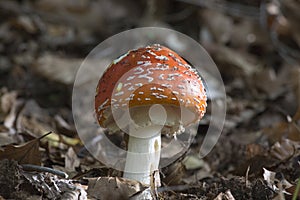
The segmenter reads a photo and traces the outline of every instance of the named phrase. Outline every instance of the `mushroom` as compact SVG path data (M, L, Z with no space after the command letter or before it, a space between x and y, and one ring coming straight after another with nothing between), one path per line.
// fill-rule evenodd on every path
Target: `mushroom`
M161 147L161 134L165 134L175 136L183 131L185 127L197 122L203 117L206 110L207 100L205 89L200 77L197 71L175 52L161 45L153 45L132 50L113 61L100 79L97 86L95 100L95 109L98 122L102 128L108 128L112 133L121 130L128 133L127 154L123 177L136 180L146 185L153 183L153 174L158 171ZM156 186L160 184L160 180L155 180Z

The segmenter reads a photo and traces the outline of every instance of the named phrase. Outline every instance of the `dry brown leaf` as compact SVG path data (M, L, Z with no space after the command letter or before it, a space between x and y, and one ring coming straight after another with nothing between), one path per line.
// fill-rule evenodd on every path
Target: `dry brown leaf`
M267 182L268 186L269 187L274 191L280 194L284 194L282 193L290 194L285 190L288 188L292 187L292 184L287 181L284 177L279 180L279 179L275 177L277 177L276 172L270 171L264 168L262 169L264 170L263 177L266 182Z
M296 99L297 104L299 108L298 109L298 116L296 113L294 117L297 117L297 119L300 119L300 68L296 67L292 69L290 73L291 81L292 84L294 89L294 92Z
M273 127L274 128L269 129L265 129L270 131L268 132L269 131L266 132L270 134L270 138L274 138L271 140L275 141L277 141L279 140L283 137L287 137L289 139L297 141L300 141L300 135L299 126L294 124L294 123L285 122L281 122L277 124Z
M12 26L17 29L21 30L28 33L33 34L37 33L38 29L37 27L34 23L33 19L32 19L29 17L25 15L23 16L19 16L18 18L11 21Z
M45 77L50 80L59 82L63 84L69 85L74 83L77 71L81 65L84 65L85 74L80 74L83 75L75 80L79 83L84 83L89 82L92 80L99 79L99 74L101 74L101 69L100 65L107 66L110 64L111 60L100 59L94 58L96 59L85 59L87 60L76 58L69 58L55 55L48 53L41 56L37 61L36 65L34 69L37 73ZM99 73L94 73L95 71L99 71Z
M127 199L137 193L141 191L145 188L142 184L136 181L117 177L97 177L99 178L94 178L88 179L89 181L88 188L87 192L89 197L91 197L99 199L109 199L114 200L123 199Z
M177 185L181 182L183 177L186 172L184 165L183 166L182 162L176 162L163 169L163 172L161 172L165 175L162 178L162 182L166 185Z
M298 110L296 112L293 117L287 116L287 120L282 122L277 123L273 126L270 128L265 128L264 131L271 141L275 142L280 141L283 137L296 141L300 141L300 106L298 106Z
M52 123L53 123L53 119L49 116L49 111L45 109L40 107L36 101L32 99L31 99L27 101L26 102L23 108L20 112L16 121L16 127L19 132L30 132L33 136L38 137L42 136L45 132L48 132L53 130Z
M3 125L7 128L8 128L10 133L15 133L15 123L18 116L18 114L24 103L25 102L21 99L17 99L17 97L18 93L16 91L12 91L8 92L6 90L2 96L1 95L0 102L0 114L2 114L1 119L2 117L4 118Z
M202 167L201 168L201 169L196 170L192 170L192 172L189 176L182 179L182 183L183 182L190 185L191 184L196 184L200 182L198 181L207 178L211 178L212 176L212 172L209 165L208 164L204 162Z
M123 24L125 25L123 20L126 19L125 23L132 23L132 20L136 21L141 16L142 12L139 8L139 4L134 1L130 0L126 1L118 0L112 0L108 1L104 0L91 1L83 0L64 1L56 0L51 1L45 0L40 0L29 4L31 9L39 14L43 20L48 21L54 22L56 24L60 24L66 27L74 27L79 34L83 32L99 32L108 34L112 34L111 31L115 29L119 30L119 26ZM79 38L74 37L70 39L76 40L75 39L79 40ZM86 40L91 40L91 38L83 38ZM113 7L113 12L110 11Z
M218 45L220 46L215 46L213 50L210 52L213 58L217 63L221 63L224 68L224 69L221 68L221 73L223 69L225 71L230 71L228 70L232 71L232 74L238 74L238 71L239 72L247 76L250 76L254 74L262 68L262 64L253 56L249 54L243 53L245 52L234 51L234 50L227 47L222 46ZM226 69L225 68L226 65Z
M230 189L229 191L228 189L224 194L223 192L219 194L216 198L213 199L215 200L235 200L235 199L231 193Z
M183 163L186 169L189 170L195 170L200 168L204 166L205 165L205 161L202 159L197 155L189 155L184 158Z
M283 139L282 141L278 142L275 143L271 148L270 154L274 157L282 161L283 161L290 158L295 154L296 150L296 149L300 147L300 144L296 142L292 141L288 139Z
M15 101L16 101L17 95L18 95L16 91L12 91L10 92L6 92L2 95L0 100L1 104L1 111L5 112L3 113L8 113L12 107Z
M35 69L38 73L47 78L50 80L58 81L58 82L66 84L73 84L76 74L78 68L79 68L83 61L82 59L77 59L63 58L58 56L47 54L40 57L37 62L37 65Z
M7 145L13 143L17 142L16 141L16 139L8 132L1 132L0 130L0 146ZM0 128L1 130L1 126Z
M39 149L39 143L41 139L50 134L52 133L50 132L40 137L25 143L21 145L8 145L0 149L0 160L7 159L11 160L15 160L19 162L19 164L28 164L41 165L41 157Z
M292 187L286 189L287 193L288 191L289 193L295 195L293 194L297 191L296 190L297 185L293 185ZM298 199L300 199L300 192L299 190L297 195Z
M31 172L21 171L21 173L27 180L30 184L43 193L43 199L58 199L79 200L85 200L87 199L85 189L81 184L75 184L71 181L73 180L60 179L53 175L49 173L35 173Z
M72 126L67 122L59 115L56 115L54 118L57 131L58 131L58 133L65 135L69 137L74 137L76 134L76 130L74 126Z
M4 123L5 127L6 127L11 131L9 132L15 133L16 126L15 128L16 121L20 111L22 108L24 104L24 101L22 100L15 100L11 108L9 113L5 118Z
M286 77L280 77L276 74L274 69L272 68L266 68L261 71L254 74L253 75L252 77L253 81L253 85L257 90L261 91L266 94L268 98L273 99L275 99L284 92L285 92L286 88Z
M66 170L71 171L76 171L76 169L74 169L80 165L80 160L77 156L73 148L71 147L70 147L67 152L65 156L65 166Z
M295 0L283 0L285 1L280 1L280 6L282 14L285 16L291 25L292 31L292 33L295 38L299 46L300 44L300 40L299 33L300 35L299 20L299 16L300 18L299 11L300 5L299 1Z

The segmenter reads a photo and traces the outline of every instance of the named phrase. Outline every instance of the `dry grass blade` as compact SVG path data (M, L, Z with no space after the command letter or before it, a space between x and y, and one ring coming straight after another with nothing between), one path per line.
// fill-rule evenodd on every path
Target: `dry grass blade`
M13 145L11 144L1 148L0 151L0 160L7 159L11 160L15 160L19 162L19 164L28 164L41 165L41 156L39 150L39 143L41 139L52 133L53 132L49 132L44 135L40 137L25 143L21 145Z

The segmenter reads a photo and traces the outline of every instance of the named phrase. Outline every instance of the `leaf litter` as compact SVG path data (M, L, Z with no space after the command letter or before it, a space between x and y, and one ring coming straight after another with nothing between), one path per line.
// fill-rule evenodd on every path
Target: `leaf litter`
M12 145L2 146L0 150L0 160L6 159L18 161L18 163L23 164L30 164L41 165L41 155L39 149L40 145L39 144L41 139L52 133L50 132L38 138L30 141L20 145Z
M224 130L217 144L209 155L200 160L198 154L209 123L207 119L203 120L189 151L181 158L161 170L162 185L157 191L158 198L165 199L291 199L293 195L299 198L296 188L300 175L300 89L299 52L298 1L288 0L278 2L272 1L257 7L263 1L256 2L224 0L216 9L212 9L213 2L200 4L194 1L168 0L164 1L152 0L147 3L143 2L112 0L61 2L49 2L41 0L32 2L0 1L1 14L0 33L0 106L0 199L114 199L134 199L149 198L149 189L136 182L120 178L121 172L108 168L94 158L85 148L78 137L73 121L71 107L71 97L72 85L77 70L87 54L101 41L113 34L129 28L147 24L162 24L189 35L202 44L216 63L220 71L226 88L227 102L227 113ZM90 78L99 78L95 72L89 72L80 82L83 88ZM110 138L118 145L122 139L121 134ZM218 98L219 92L217 86L212 89L213 98ZM111 60L103 60L101 64L107 66ZM258 14L258 9L266 9L266 13ZM40 140L49 130L53 133ZM276 8L277 12L270 13L270 8ZM92 61L89 65L94 66L99 63ZM234 5L234 10L227 5ZM176 45L183 45L177 40Z

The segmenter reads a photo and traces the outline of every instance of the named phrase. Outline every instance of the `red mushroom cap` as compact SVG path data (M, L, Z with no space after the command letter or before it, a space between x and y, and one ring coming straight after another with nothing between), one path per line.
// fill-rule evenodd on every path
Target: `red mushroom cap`
M194 120L182 125L187 125L193 122L200 120L203 116L206 110L207 100L205 89L200 77L195 69L189 65L186 61L173 51L161 45L154 45L132 50L113 61L109 67L104 73L98 83L95 99L95 107L98 123L105 128L109 128L109 124L114 123L111 113L111 106L118 109L121 109L126 106L133 108L158 104L174 107L182 106L186 109L195 114Z

